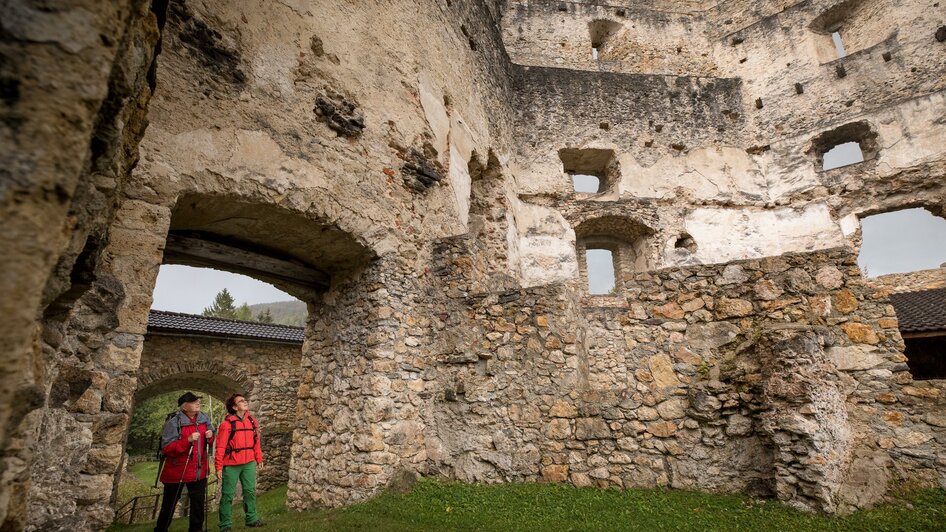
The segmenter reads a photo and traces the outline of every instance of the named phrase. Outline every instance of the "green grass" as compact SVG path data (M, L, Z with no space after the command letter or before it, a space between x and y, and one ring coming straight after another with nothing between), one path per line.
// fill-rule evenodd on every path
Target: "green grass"
M439 531L445 530L506 531L531 530L552 531L631 530L654 531L752 531L781 532L786 530L875 531L905 531L946 530L946 491L938 489L916 491L905 497L903 504L890 504L838 518L810 515L771 501L760 501L739 495L716 495L670 490L608 490L580 489L563 485L535 484L512 484L481 486L422 479L408 496L388 491L367 502L341 509L296 513L285 510L286 487L278 488L259 496L259 511L267 530L290 531L328 530ZM152 529L153 524L111 527L117 531L143 531ZM242 529L242 508L233 511L237 530ZM186 522L177 519L171 531L186 530ZM215 514L210 521L210 530L217 530Z

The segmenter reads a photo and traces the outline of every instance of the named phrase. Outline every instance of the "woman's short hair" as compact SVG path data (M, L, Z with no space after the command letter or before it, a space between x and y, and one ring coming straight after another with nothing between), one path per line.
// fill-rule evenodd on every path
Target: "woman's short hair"
M235 406L237 399L241 397L246 397L242 394L238 393L234 393L227 398L225 403L226 409L230 414L235 414L236 410Z

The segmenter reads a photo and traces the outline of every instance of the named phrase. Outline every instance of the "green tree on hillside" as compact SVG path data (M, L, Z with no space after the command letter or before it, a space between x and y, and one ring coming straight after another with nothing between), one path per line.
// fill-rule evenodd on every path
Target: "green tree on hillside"
M244 302L241 306L237 308L235 312L234 319L246 321L253 321L253 316L252 312L247 303Z
M266 308L265 310L257 314L256 321L262 323L274 323L274 320L269 308Z
M202 314L203 316L224 318L229 319L237 319L237 310L234 303L234 299L227 289L225 288L217 294L211 306L204 309Z

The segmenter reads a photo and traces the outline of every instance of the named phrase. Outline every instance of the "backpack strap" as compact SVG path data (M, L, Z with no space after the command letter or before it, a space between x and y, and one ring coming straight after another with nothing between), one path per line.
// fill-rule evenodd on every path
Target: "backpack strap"
M227 456L235 452L240 451L254 449L258 440L258 426L254 417L248 416L252 428L237 428L237 417L231 414L227 418L231 426L231 431L228 436L225 454ZM235 433L239 431L253 431L253 443L251 447L233 448L232 445L232 441Z

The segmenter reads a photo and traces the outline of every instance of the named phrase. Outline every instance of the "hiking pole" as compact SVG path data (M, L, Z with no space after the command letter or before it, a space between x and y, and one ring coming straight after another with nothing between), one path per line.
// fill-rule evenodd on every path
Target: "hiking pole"
M192 457L195 442L192 441L190 444L188 453L184 465L179 483L176 492L174 501L175 509L179 500L182 490L182 488L186 474L187 467L190 461L191 455ZM172 516L173 518L173 511Z

